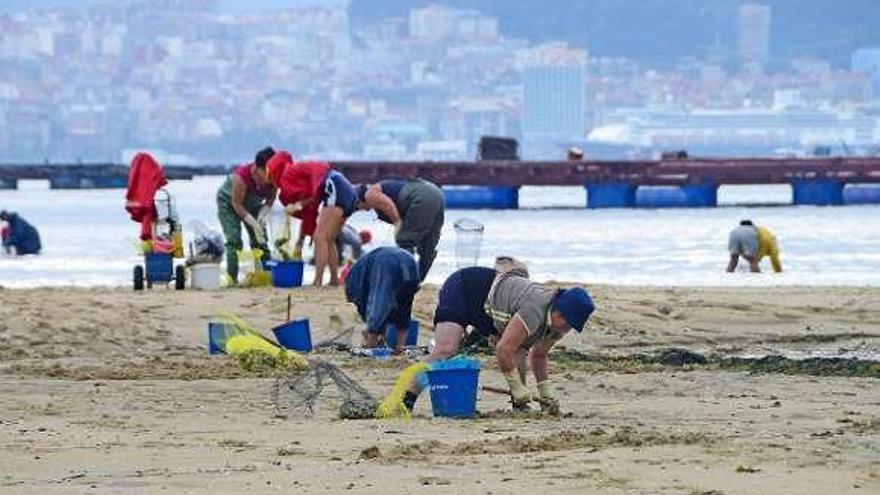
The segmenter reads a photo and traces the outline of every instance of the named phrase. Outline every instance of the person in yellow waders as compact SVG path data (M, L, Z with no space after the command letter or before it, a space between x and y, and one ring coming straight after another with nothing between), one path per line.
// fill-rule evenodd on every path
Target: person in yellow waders
M768 228L756 226L751 220L742 220L740 225L731 231L729 237L729 248L730 258L726 272L735 272L740 256L748 261L751 272L760 272L759 264L762 259L769 256L774 273L782 273L782 265L780 259L780 252L776 238Z

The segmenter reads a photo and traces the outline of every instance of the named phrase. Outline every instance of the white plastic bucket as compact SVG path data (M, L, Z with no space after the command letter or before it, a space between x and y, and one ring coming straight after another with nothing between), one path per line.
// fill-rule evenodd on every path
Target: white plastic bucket
M208 263L202 263L200 264L196 264L190 267L191 281L191 286L196 289L216 289L219 287L220 279L220 264Z

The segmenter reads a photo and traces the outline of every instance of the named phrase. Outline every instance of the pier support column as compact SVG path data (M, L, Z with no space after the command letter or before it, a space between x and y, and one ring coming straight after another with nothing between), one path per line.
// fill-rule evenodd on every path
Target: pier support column
M0 179L0 190L16 190L18 183L17 179Z
M681 207L712 207L717 206L717 194L718 184L696 184L698 185L641 187L636 191L635 207L650 208Z
M843 189L842 196L843 204L847 205L854 204L880 204L880 184L848 184Z
M588 184L585 186L587 194L587 208L623 208L635 206L636 186L628 183L614 182L616 183L600 183Z
M105 176L93 176L89 177L91 180L91 188L102 189L125 189L128 185L128 176L121 176L107 175Z
M447 208L452 209L519 209L519 186L442 186Z
M64 174L62 175L57 175L49 177L49 183L50 189L80 189L81 185L80 176L68 174Z
M793 205L839 205L843 204L843 188L844 184L839 180L827 179L817 179L813 180L797 180L792 183Z

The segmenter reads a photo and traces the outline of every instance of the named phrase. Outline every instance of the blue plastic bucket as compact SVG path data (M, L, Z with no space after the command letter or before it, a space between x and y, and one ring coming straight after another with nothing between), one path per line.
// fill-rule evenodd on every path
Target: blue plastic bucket
M281 288L289 288L302 286L304 263L301 261L278 261L272 266L271 271L273 286Z
M470 367L462 368L455 368L449 367L444 369L431 369L427 371L433 414L438 417L463 418L471 418L475 416L479 374L479 368Z
M419 330L419 324L418 320L411 320L409 324L406 342L406 346L415 346L417 345ZM392 324L387 326L386 335L386 345L392 349L397 346L397 329L395 325Z
M225 347L224 343L226 336L226 324L217 322L208 322L208 343L209 353L213 355L218 354L225 354Z
M273 328L272 330L279 344L286 349L290 349L301 352L312 352L312 344L309 319L300 319L291 321Z
M174 276L173 271L173 259L171 254L167 253L149 253L145 255L145 263L146 279L151 282L168 282L172 280Z

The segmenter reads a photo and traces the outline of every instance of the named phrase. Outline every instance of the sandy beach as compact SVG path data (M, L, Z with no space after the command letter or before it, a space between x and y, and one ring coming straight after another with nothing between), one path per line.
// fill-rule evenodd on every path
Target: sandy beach
M538 489L553 493L663 494L868 494L880 492L880 364L865 361L813 360L811 365L743 358L770 355L877 358L880 353L880 288L775 287L722 289L589 286L599 307L584 335L570 335L552 358L552 374L565 414L561 417L510 414L505 397L482 391L478 400L479 418L472 420L433 419L428 398L419 399L414 420L337 420L339 393L328 387L313 416L280 407L270 392L276 379L268 374L248 374L230 356L210 356L206 348L207 321L227 313L241 317L265 333L285 320L287 293L293 293L292 317L309 317L316 342L356 322L353 309L335 289L187 291L154 290L136 294L124 288L0 290L0 493L400 493L523 493ZM403 357L382 361L328 350L317 355L340 366L375 396L382 397L409 361ZM420 343L428 342L437 289L428 285L417 296L414 316L423 322ZM687 364L660 356L673 347L709 357L703 364ZM490 356L484 356L480 383L499 386L504 382Z

